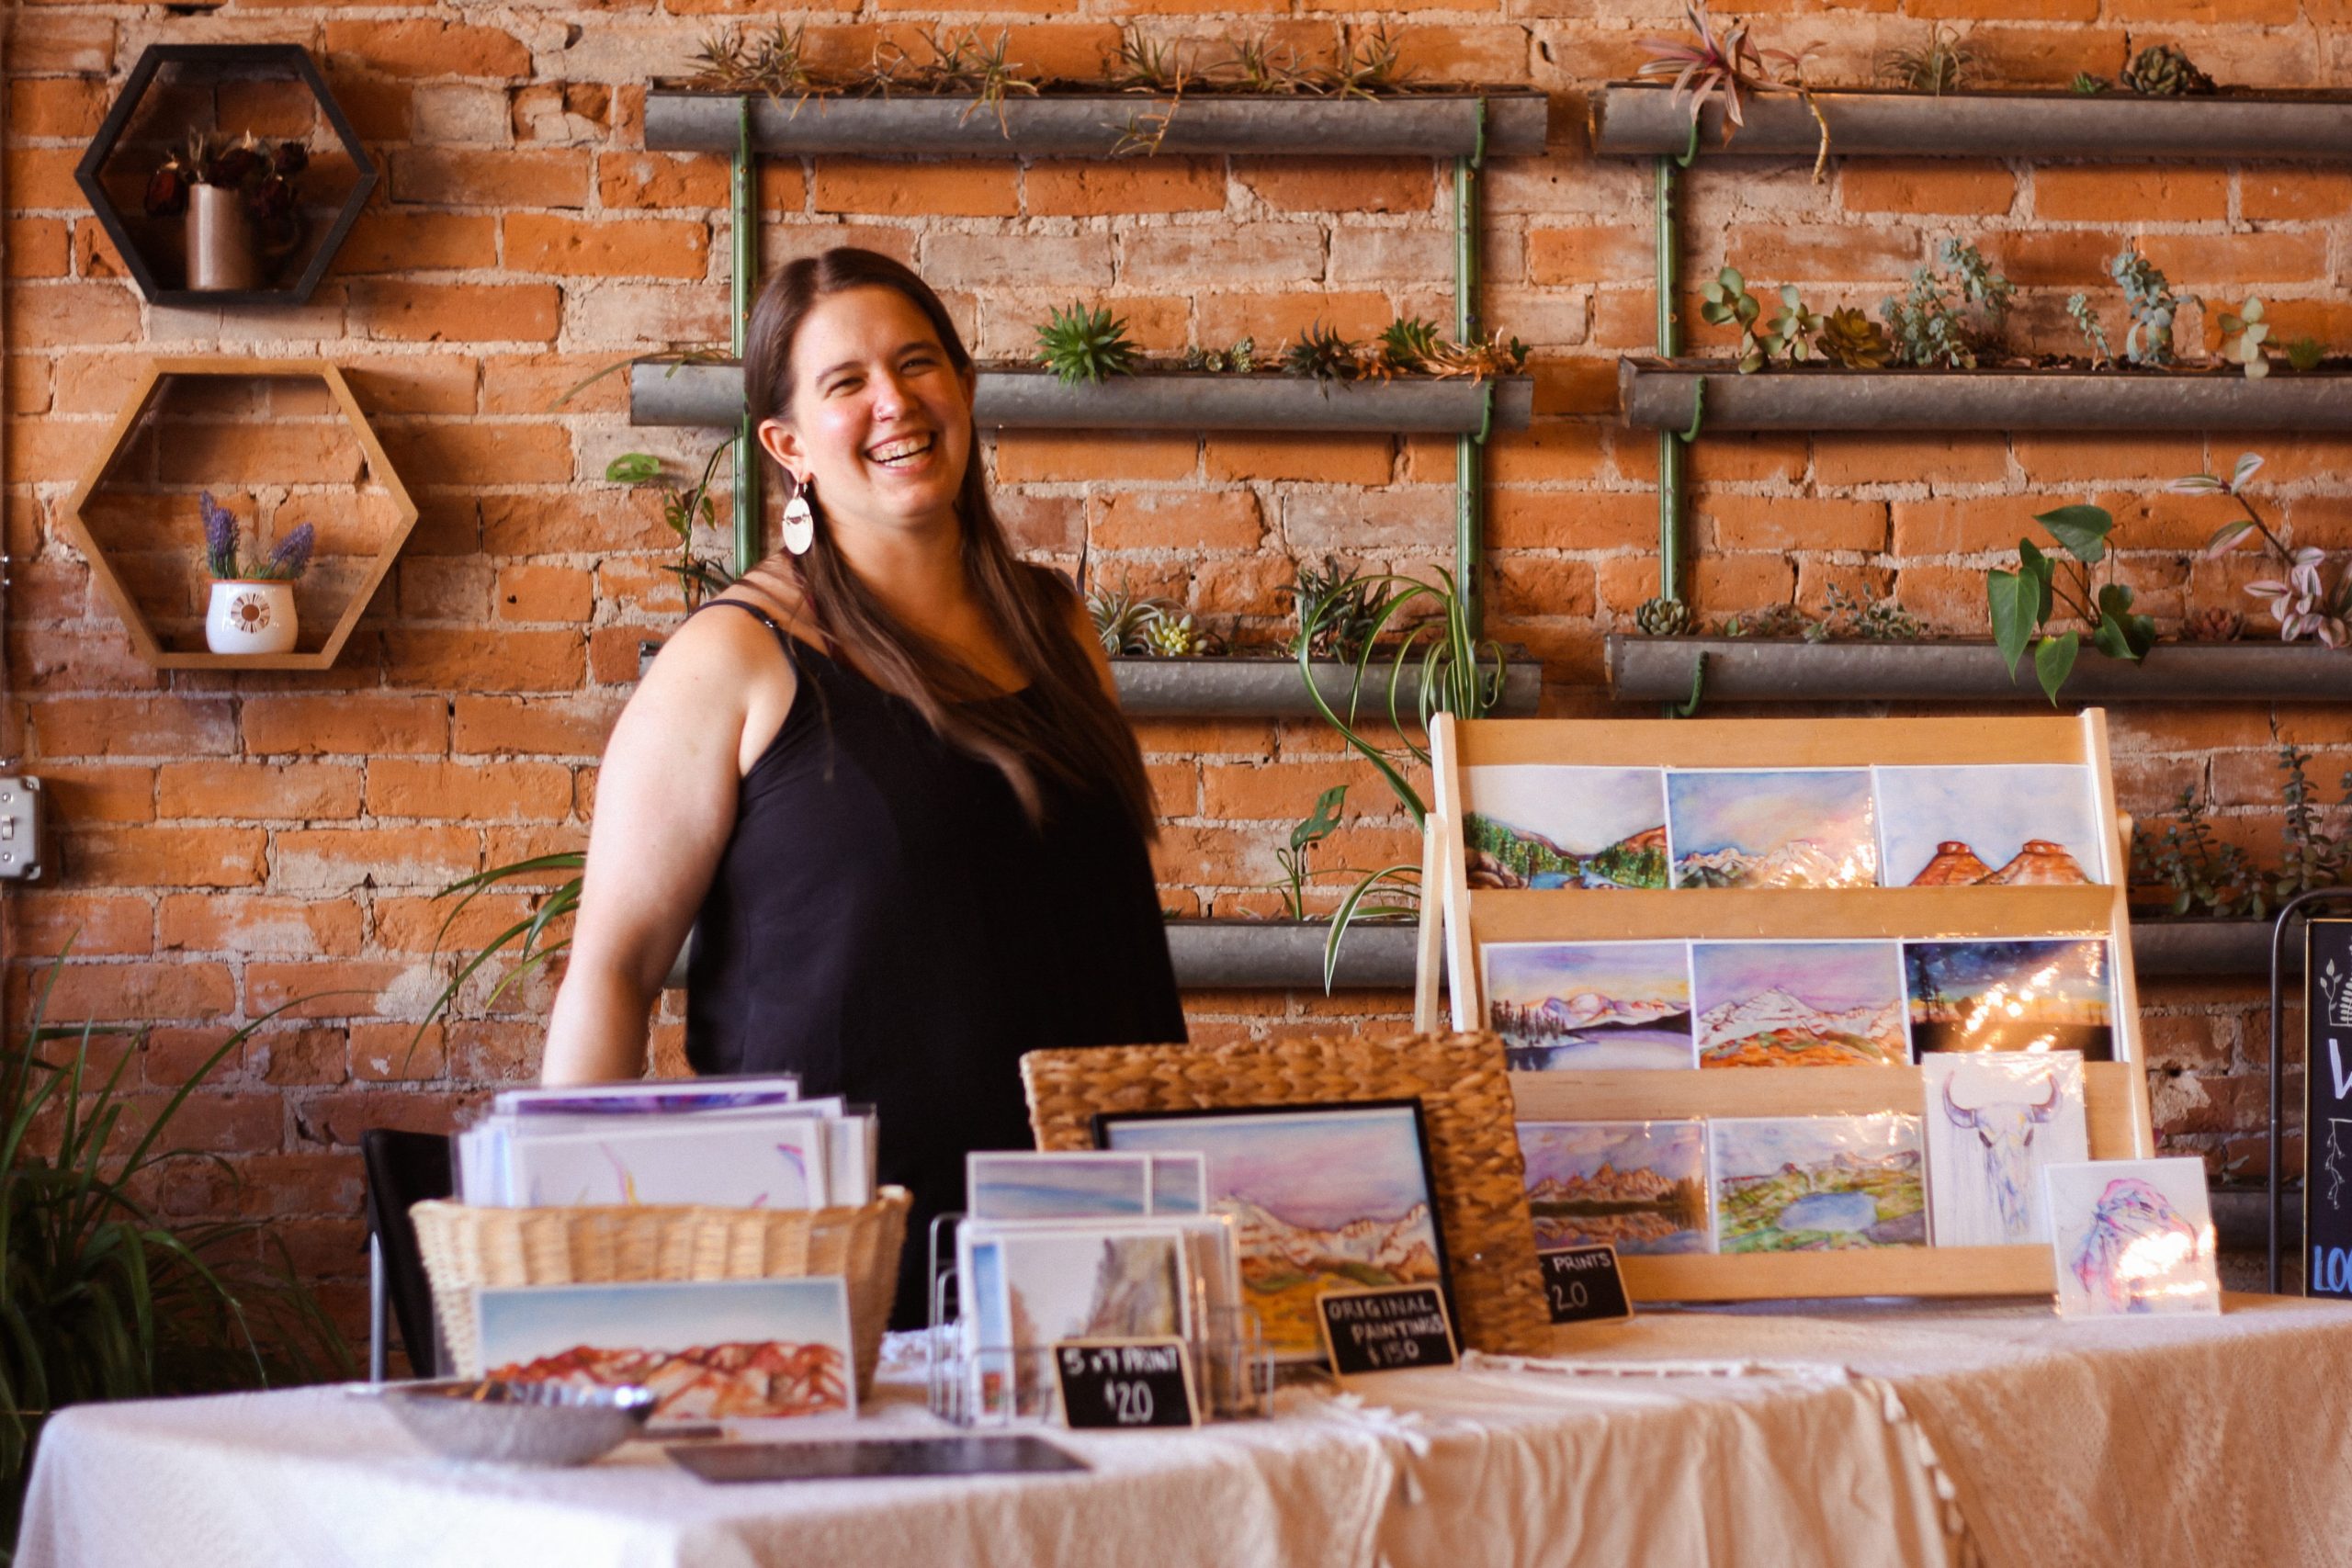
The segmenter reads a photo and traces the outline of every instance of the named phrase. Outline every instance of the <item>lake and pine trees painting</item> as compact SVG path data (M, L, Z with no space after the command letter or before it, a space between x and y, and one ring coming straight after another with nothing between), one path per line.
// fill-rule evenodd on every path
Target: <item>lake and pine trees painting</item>
M1658 769L1512 764L1465 768L1464 827L1468 886L1474 888L1665 888L1668 885L1663 771Z
M1524 1071L1599 1068L1688 1068L1696 1065L1691 1043L1691 994L1687 945L1681 942L1490 943L1482 950L1490 1029L1504 1039L1510 1067Z

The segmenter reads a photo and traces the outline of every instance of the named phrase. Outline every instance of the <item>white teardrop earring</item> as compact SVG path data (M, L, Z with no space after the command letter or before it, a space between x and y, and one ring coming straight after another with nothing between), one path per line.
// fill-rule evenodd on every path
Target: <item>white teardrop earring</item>
M795 556L804 555L812 546L814 535L814 517L808 499L813 491L813 478L799 481L793 495L783 509L782 536L785 548Z

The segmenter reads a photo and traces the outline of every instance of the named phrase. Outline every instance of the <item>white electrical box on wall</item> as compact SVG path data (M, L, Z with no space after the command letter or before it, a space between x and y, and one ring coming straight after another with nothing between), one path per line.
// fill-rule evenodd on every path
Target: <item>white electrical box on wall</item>
M40 852L44 799L40 778L25 775L0 775L0 879L36 881L42 874Z

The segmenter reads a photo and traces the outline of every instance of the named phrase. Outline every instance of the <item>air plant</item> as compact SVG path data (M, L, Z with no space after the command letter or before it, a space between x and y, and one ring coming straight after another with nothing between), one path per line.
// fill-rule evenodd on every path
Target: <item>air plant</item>
M1362 373L1362 352L1359 345L1317 321L1303 332L1285 350L1282 361L1283 371L1294 376L1311 377L1327 389L1334 382L1357 379Z
M2223 312L2217 322L2223 336L2222 358L2243 366L2247 379L2265 378L2271 367L2262 347L2271 330L2264 319L2264 304L2259 298L2248 298L2236 313Z
M1208 77L1232 91L1252 95L1284 96L1306 90L1309 73L1300 66L1294 48L1274 44L1268 34L1261 33L1232 40L1233 55L1210 69Z
M805 24L788 30L779 21L768 34L736 30L707 34L692 60L691 85L731 92L760 92L775 102L791 98L797 106L808 97L837 90L837 85L821 83L808 66L804 51Z
M1364 652L1383 623L1393 593L1383 578L1358 576L1333 557L1326 557L1319 569L1302 562L1296 570L1296 583L1277 588L1276 592L1293 602L1300 627L1291 640L1290 651L1353 661Z
M2086 293L2077 292L2069 297L2065 307L2067 313L2086 340L2091 350L2092 366L2095 369L2111 363L2113 357L2109 340L2103 325L2090 307Z
M1383 22L1365 32L1351 31L1329 66L1308 71L1303 79L1311 88L1331 97L1369 99L1402 91L1418 71L1402 63L1400 47Z
M269 148L249 132L232 141L220 141L193 133L186 146L169 153L150 178L143 198L144 211L153 218L178 217L187 211L191 186L201 185L238 190L247 213L258 220L283 220L292 214L296 201L296 179L309 167L310 152L305 142L290 139Z
M1514 336L1506 337L1498 332L1463 344L1442 340L1427 350L1422 367L1437 378L1468 377L1475 380L1490 376L1514 373L1523 368L1530 352L1526 344Z
M1685 17L1693 38L1648 37L1638 44L1651 57L1639 67L1638 75L1674 78L1673 99L1689 98L1692 152L1696 149L1700 123L1708 103L1721 97L1724 112L1723 143L1728 145L1736 130L1745 125L1742 92L1796 91L1819 127L1820 140L1815 172L1816 182L1824 176L1830 142L1829 129L1804 80L1804 64L1815 46L1796 51L1758 48L1751 39L1747 21L1734 19L1718 37L1705 0L1686 0ZM1793 83L1781 73L1783 69L1794 75Z
M1145 636L1154 625L1175 610L1174 604L1162 598L1138 596L1124 580L1118 587L1096 587L1086 592L1086 604L1096 636L1107 656L1117 657L1145 652Z
M2301 373L2307 373L2316 369L2325 357L2326 344L2315 336L2306 334L2292 341L2286 345L2287 357L2291 368Z
M2124 290L2132 321L2125 342L2125 356L2135 364L2163 366L2175 362L2174 332L2178 312L2195 299L2176 294L2165 274L2137 250L2136 241L2129 241L2110 263L2110 273Z
M1896 48L1887 52L1880 62L1880 77L1890 85L1937 96L1963 87L1978 62L1974 54L1956 33L1937 23L1931 25L1928 38L1917 48Z
M2245 592L2262 601L2279 626L2280 640L2291 642L2312 637L2330 649L2352 645L2352 569L2340 570L2333 586L2324 581L2325 551L2314 547L2292 547L2281 530L2275 529L2253 505L2245 489L2265 462L2259 455L2243 454L2228 480L2208 473L2176 479L2165 487L2170 493L2185 495L2223 495L2234 500L2244 515L2222 526L2208 541L2204 553L2209 559L2222 556L2250 539L2259 539L2265 552L2282 569L2283 577L2249 582Z
M1074 300L1068 311L1053 309L1046 322L1035 328L1035 359L1050 367L1064 385L1098 384L1112 375L1133 375L1136 358L1136 346L1126 334L1126 320L1114 317L1106 306L1090 311Z
M1103 74L1106 85L1118 91L1179 96L1195 75L1193 58L1183 44L1169 44L1147 36L1138 25L1131 22L1122 26L1116 44L1103 58Z
M307 522L290 531L265 554L248 557L240 556L240 525L234 514L217 502L209 491L204 491L198 499L206 542L206 564L211 576L220 581L296 581L306 571L315 547L315 527Z
M1400 372L1426 369L1444 355L1447 344L1437 324L1419 317L1400 318L1394 320L1382 334L1375 351L1385 363Z

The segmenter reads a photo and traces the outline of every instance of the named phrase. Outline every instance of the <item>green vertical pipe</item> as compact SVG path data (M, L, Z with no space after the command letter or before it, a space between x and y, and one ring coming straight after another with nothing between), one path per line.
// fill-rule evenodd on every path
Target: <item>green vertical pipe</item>
M740 365L745 353L749 314L758 278L759 229L756 198L756 164L752 150L751 125L752 99L747 96L739 102L739 140L730 165L730 347ZM741 576L761 558L761 473L748 409L740 419L734 445L732 502L734 570Z
M1677 307L1679 263L1675 204L1677 165L1673 158L1661 155L1655 163L1657 353L1668 360L1679 353L1679 325ZM1671 599L1681 599L1684 576L1683 546L1683 442L1679 433L1662 430L1658 436L1660 596Z
M1457 503L1454 577L1466 626L1474 638L1483 634L1483 561L1482 558L1485 502L1483 489L1483 444L1487 432L1456 436ZM1480 271L1478 178L1484 157L1486 105L1482 98L1477 106L1477 140L1473 154L1454 160L1455 257L1456 267L1454 337L1467 344L1480 332L1476 305Z

